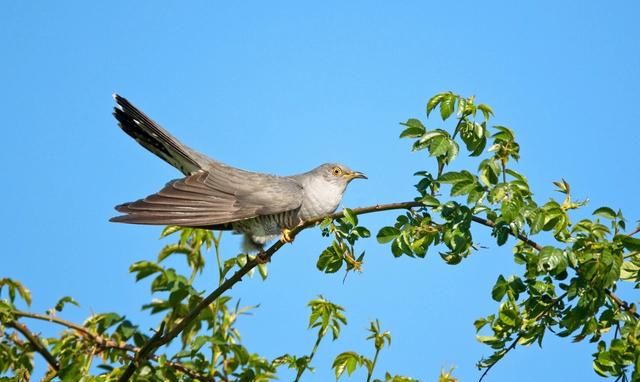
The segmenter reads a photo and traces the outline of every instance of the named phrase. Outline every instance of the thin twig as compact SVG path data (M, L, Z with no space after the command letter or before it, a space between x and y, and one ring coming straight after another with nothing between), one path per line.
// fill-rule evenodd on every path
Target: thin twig
M13 320L9 320L11 321L6 322L5 325L14 329L22 334L29 342L33 346L34 350L40 354L46 361L52 369L58 372L60 368L59 363L42 342L38 336L33 333L23 324Z
M90 330L83 326L75 323L58 318L53 316L34 313L23 311L16 310L11 313L17 317L30 318L43 321L47 321L55 323L77 331L86 336L92 337L97 336L90 331Z
M541 245L521 234L510 231L509 234L514 237L515 237L536 250L540 251L544 248ZM495 224L493 221L476 216L472 216L472 221L491 228L495 228Z
M627 312L632 314L635 318L640 318L640 314L636 311L634 306L633 305L628 303L628 302L621 299L616 295L608 289L605 289L605 292L612 301L620 308Z
M373 360L372 359L371 369L368 370L368 373L366 382L370 382L378 359L381 348L376 347L376 348Z
M298 382L303 374L308 368L308 367L311 363L322 340L324 336L321 330L317 333L317 338L313 348L311 352L308 357L306 364L304 364L302 368L298 370L298 371L294 380L294 382Z

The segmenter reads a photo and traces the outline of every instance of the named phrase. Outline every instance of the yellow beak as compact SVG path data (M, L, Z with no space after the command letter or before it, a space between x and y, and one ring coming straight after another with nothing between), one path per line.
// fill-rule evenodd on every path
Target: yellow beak
M346 175L348 176L350 180L355 179L368 179L368 177L363 173L356 171Z

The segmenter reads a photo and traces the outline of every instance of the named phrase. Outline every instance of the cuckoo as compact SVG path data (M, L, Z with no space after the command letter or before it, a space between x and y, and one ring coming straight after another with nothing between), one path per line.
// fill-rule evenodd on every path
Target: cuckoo
M284 241L291 242L290 230L304 221L333 213L337 208L348 184L354 179L367 177L362 173L354 171L342 164L327 163L302 174L287 176L279 176L242 170L217 161L184 145L127 100L114 93L116 105L113 113L121 129L148 150L182 172L184 177L169 182L158 192L136 201L122 204L114 208L123 215L113 217L111 221L131 224L168 225L219 230L231 230L244 235L244 249L248 251L260 251L267 242L281 235Z

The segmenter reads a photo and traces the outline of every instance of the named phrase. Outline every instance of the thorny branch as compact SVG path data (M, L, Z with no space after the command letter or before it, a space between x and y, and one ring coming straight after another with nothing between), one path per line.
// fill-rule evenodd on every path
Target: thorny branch
M23 324L13 320L9 320L5 325L14 329L22 334L28 341L33 347L35 351L39 353L47 362L51 368L57 372L60 368L59 364L57 361L42 342L38 336L33 333Z

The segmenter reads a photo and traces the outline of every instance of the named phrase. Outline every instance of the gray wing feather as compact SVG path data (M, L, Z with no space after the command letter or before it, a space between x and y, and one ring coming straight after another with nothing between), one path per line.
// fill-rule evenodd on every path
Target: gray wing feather
M137 201L116 206L116 210L124 214L111 219L111 221L136 224L173 225L200 227L228 223L248 219L263 215L275 214L298 209L301 204L303 195L301 186L291 178L274 176L244 171L220 164L209 171L201 171L187 177L170 183L157 193Z

